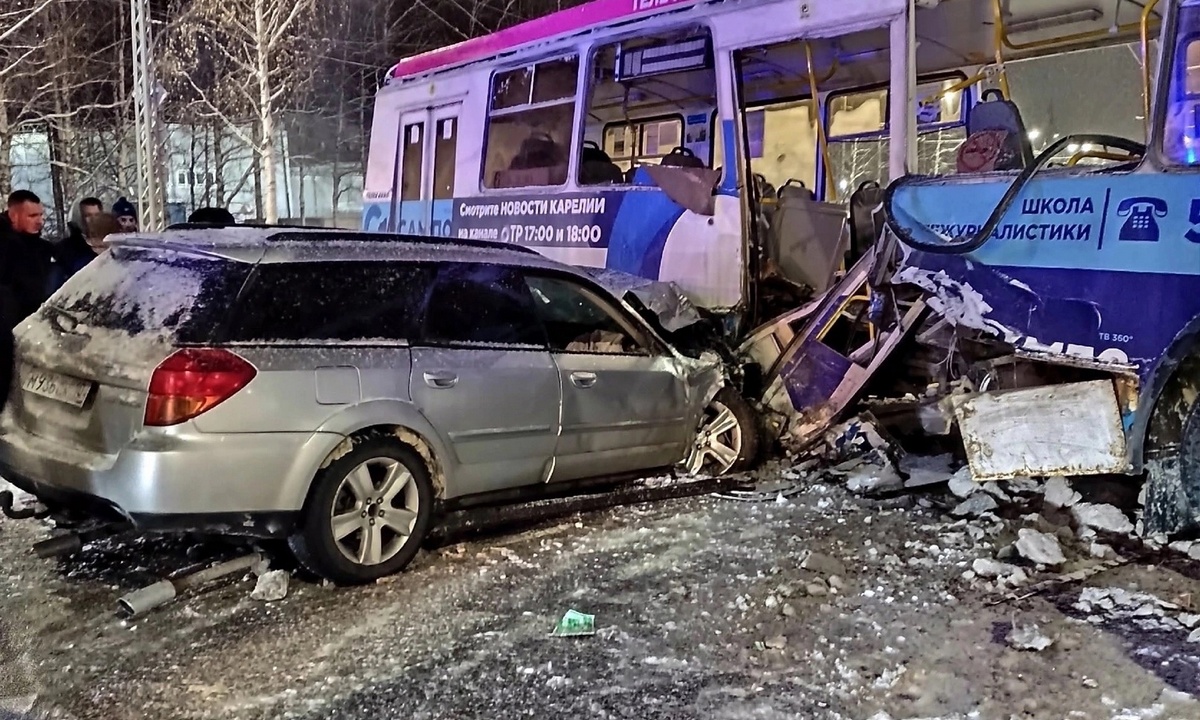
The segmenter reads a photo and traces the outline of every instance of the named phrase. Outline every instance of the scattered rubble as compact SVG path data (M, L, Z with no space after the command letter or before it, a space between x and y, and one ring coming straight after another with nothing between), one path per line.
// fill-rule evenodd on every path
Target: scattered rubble
M972 495L951 510L951 514L957 517L976 517L998 508L998 504L995 498L987 493L980 492Z
M847 478L846 483L847 489L854 493L866 495L884 493L902 489L905 483L896 470L889 464L880 466L869 462L858 465Z
M1079 503L1071 507L1071 513L1078 524L1098 530L1118 534L1131 534L1134 530L1134 525L1120 509L1108 504Z
M1028 528L1021 528L1018 533L1018 539L1015 544L1016 550L1021 556L1039 565L1056 566L1064 564L1066 560L1057 537Z
M825 576L834 576L829 578L831 582L834 577L843 576L846 572L845 566L839 561L828 555L804 550L801 554L800 567Z
M979 486L974 480L971 475L969 466L964 466L952 475L949 480L948 486L951 493L956 497L962 499L966 499L979 490Z
M289 575L285 570L267 570L258 576L255 586L251 593L251 598L258 601L272 602L284 599L288 593Z
M1132 591L1117 587L1086 587L1081 590L1080 596L1073 607L1086 614L1087 622L1098 624L1108 621L1128 621L1145 631L1177 631L1187 629L1197 620L1195 615L1180 612L1182 608L1178 604L1167 601L1149 593ZM1199 641L1200 633L1193 633Z
M995 578L1010 574L1018 568L1013 565L984 558L978 558L972 564L972 570L978 577L985 578Z
M1010 647L1018 650L1039 652L1048 648L1053 644L1054 640L1042 633L1036 624L1020 625L1014 622L1012 627L1007 636L1007 641Z
M1055 508L1068 508L1079 502L1083 497L1072 488L1066 478L1059 476L1049 478L1044 489L1044 499L1046 504Z

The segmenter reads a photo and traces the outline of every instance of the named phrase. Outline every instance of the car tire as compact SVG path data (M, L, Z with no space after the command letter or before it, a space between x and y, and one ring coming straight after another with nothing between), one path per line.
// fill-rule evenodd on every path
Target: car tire
M298 561L308 570L321 577L342 585L364 584L398 572L410 563L419 551L432 522L435 496L428 470L418 454L408 446L392 438L373 438L357 443L351 452L337 459L317 475L305 506L299 527L287 542Z
M684 463L684 469L691 474L706 472L715 475L743 472L753 467L759 459L761 447L762 428L759 416L746 400L732 387L724 387L710 402L705 411L688 456Z

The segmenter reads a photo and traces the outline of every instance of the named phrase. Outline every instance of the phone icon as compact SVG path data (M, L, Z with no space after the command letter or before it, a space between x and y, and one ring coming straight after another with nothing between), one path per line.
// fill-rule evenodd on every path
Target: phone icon
M1123 200L1117 208L1117 215L1129 217L1120 230L1119 237L1120 241L1157 242L1160 236L1160 228L1155 218L1161 218L1166 216L1168 211L1168 205L1163 199L1151 197L1136 197Z

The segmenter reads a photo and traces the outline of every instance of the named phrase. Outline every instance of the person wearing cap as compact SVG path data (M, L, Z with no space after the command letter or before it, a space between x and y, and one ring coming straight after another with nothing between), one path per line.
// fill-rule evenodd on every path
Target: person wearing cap
M125 198L121 197L112 205L112 215L115 216L122 232L136 232L138 229L137 211L133 204Z

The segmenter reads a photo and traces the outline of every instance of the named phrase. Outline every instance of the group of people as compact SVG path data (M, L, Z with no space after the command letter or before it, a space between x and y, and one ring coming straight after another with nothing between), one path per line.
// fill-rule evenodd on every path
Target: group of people
M107 212L101 199L90 197L81 200L73 210L66 234L57 243L43 238L42 233L45 222L45 212L40 197L28 190L17 190L8 196L6 210L0 217L0 320L5 328L12 328L39 308L43 302L69 279L107 249L107 238L113 234L135 232L139 230L137 211L133 204L123 197L117 200ZM236 224L232 214L226 209L207 207L196 210L188 219L188 223L220 226Z
M127 199L120 198L108 213L98 198L90 197L78 202L64 238L55 243L42 237L45 220L45 210L40 198L30 190L16 190L7 197L6 213L0 216L0 319L6 328L11 328L30 315L65 282L106 249L105 239L111 234L138 231L137 211Z
M13 336L10 330L34 313L64 283L107 250L107 237L119 233L136 232L138 228L137 208L125 198L119 198L107 212L101 200L94 197L85 198L74 207L65 236L56 242L43 238L42 233L45 223L45 210L40 198L30 190L16 190L8 196L5 212L0 213L0 409L5 405L13 370ZM236 224L229 210L208 207L196 210L188 219L188 223L221 226Z

